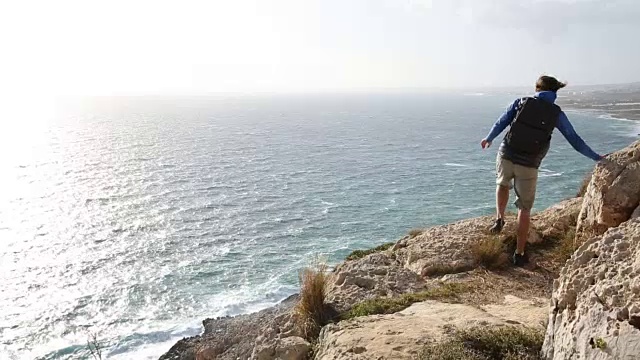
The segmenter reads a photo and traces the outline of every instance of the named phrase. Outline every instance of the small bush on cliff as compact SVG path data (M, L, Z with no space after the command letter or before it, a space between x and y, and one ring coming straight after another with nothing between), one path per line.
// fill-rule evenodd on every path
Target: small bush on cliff
M454 274L472 270L473 268L466 264L462 265L454 265L446 263L435 263L423 268L421 276L427 277L440 276L450 274Z
M554 249L553 254L553 259L561 263L566 262L576 250L575 243L575 236L576 238L575 230L572 229L565 233L563 237L558 240L558 243Z
M583 197L585 194L588 186L590 182L592 177L592 173L590 171L585 177L582 182L580 187L576 195L576 197Z
M489 237L481 240L472 246L472 254L477 266L482 266L488 269L500 269L505 268L509 261L504 243L499 237Z
M465 330L455 330L450 340L425 347L419 357L420 360L522 360L542 360L540 354L545 334L540 330L508 326L499 326L497 327L476 327Z
M326 293L327 277L328 277L326 264L319 263L313 267L304 269L300 277L301 285L299 301L295 308L299 328L301 329L307 339L312 340L316 339L322 326L324 326L331 318L328 307L325 301Z
M601 338L595 338L597 339L591 338L589 342L592 348L597 348L601 350L605 350L607 348L607 344L605 340Z
M408 234L411 237L409 238L413 238L420 235L424 232L424 229L411 229Z
M408 307L414 303L432 299L444 300L447 299L457 299L459 294L467 290L467 285L456 283L446 283L422 292L414 293L407 293L400 296L391 298L383 297L367 300L354 306L351 310L341 316L342 320L352 319L352 318L377 314L389 314L401 311Z
M384 251L392 247L395 243L393 242L389 242L368 250L356 250L354 251L346 257L346 260L353 260L365 257L367 255L377 252Z

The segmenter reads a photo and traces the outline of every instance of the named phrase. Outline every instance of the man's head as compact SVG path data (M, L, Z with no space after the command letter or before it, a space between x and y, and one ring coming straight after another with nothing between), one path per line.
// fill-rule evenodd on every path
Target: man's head
M565 87L567 83L559 82L556 78L549 76L543 75L537 80L536 85L536 91L551 91L556 92L560 89Z

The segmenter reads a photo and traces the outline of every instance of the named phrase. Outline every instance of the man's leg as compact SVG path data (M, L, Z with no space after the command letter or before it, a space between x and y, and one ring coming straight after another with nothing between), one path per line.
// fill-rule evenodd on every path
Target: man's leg
M504 219L505 212L507 205L509 197L509 190L510 190L508 186L501 185L497 185L496 192L496 203L497 219Z
M519 209L518 214L518 222L517 241L517 245L516 254L524 254L529 231L530 223L530 209Z
M518 214L517 246L514 256L514 263L520 266L527 262L526 257L523 257L528 237L530 225L530 213L534 203L535 199L538 171L537 169L517 165L515 169L515 190L517 198L516 205L519 209Z
M504 217L506 208L508 201L511 181L514 177L514 165L511 161L502 159L502 157L498 154L496 161L496 182L497 186L496 191L496 208L497 218L492 227L488 230L492 233L496 234L501 232L504 225Z

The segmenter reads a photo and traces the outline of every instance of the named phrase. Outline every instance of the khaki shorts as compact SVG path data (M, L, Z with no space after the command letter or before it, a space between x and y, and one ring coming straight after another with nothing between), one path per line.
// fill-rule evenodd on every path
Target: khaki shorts
M517 197L515 204L519 209L527 210L531 210L534 204L536 189L538 174L538 169L515 164L508 160L503 159L499 154L496 161L496 184L510 188L512 187L512 180L515 185L514 189Z

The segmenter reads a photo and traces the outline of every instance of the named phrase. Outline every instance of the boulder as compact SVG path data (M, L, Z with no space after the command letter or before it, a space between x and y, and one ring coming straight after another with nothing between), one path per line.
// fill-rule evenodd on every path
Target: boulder
M427 301L414 304L404 310L394 314L366 316L325 326L321 333L315 358L316 360L403 359L415 359L425 345L447 339L451 327L467 328L475 326L525 325L541 327L546 315L545 306L513 297L508 297L503 304L481 308L468 305Z
M544 356L548 359L558 360L579 359L640 359L640 219L633 219L616 228L609 229L603 236L593 237L578 248L562 270L559 278L555 281L543 351Z
M609 228L614 227L629 219L640 203L640 141L637 141L627 147L610 155L604 160L599 162L595 167L590 181L585 192L583 203L578 220L577 227L578 234L601 234Z

